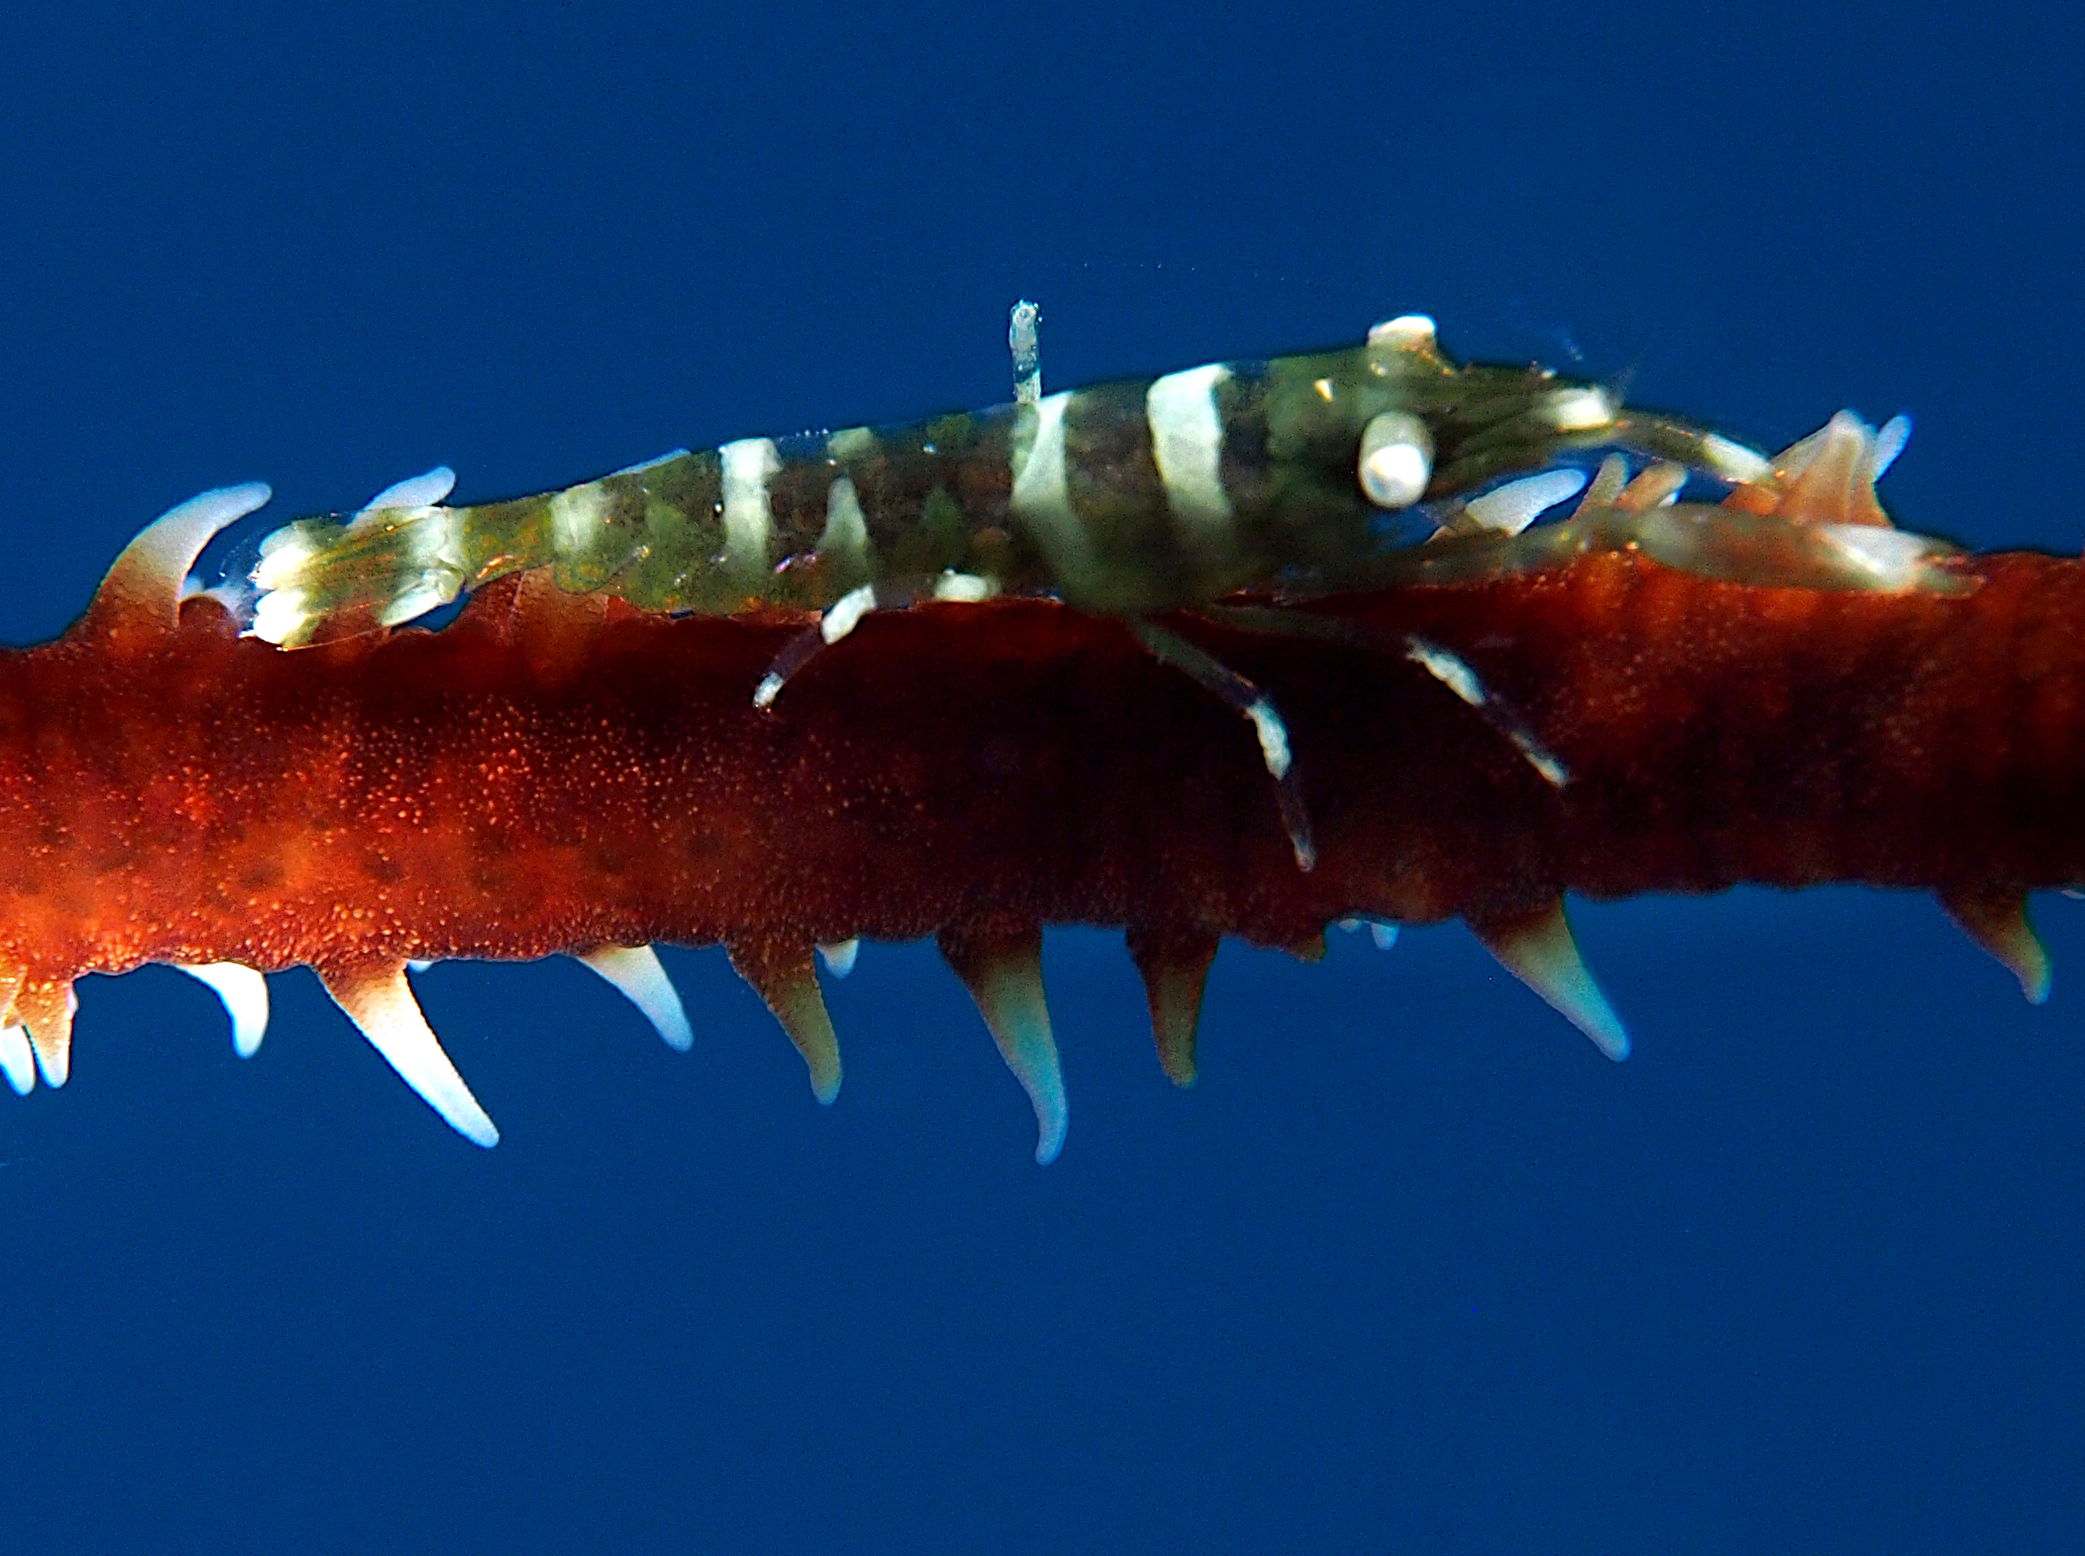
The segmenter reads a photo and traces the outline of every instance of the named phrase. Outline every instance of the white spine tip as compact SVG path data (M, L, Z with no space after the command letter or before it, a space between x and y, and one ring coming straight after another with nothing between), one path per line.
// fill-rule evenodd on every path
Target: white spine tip
M1035 1154L1037 1165L1047 1166L1053 1164L1060 1154L1066 1138L1066 1122L1061 1114L1052 1119L1043 1121L1041 1134Z
M393 971L339 984L326 978L327 988L379 1055L455 1132L482 1148L497 1145L500 1133L466 1085L427 1024L407 984L402 963Z
M686 1052L693 1047L693 1033L682 1001L651 945L632 947L605 946L582 954L577 958L620 992L651 1022L661 1039L677 1052Z
M17 1096L27 1096L34 1088L36 1080L36 1063L25 1028L19 1025L12 1025L0 1030L0 1073Z
M942 940L944 953L971 993L1004 1060L1030 1100L1038 1131L1035 1159L1041 1166L1053 1162L1061 1151L1067 1133L1068 1109L1063 1076L1041 981L1039 930L1032 939L985 951L965 950L952 954L947 939Z
M69 1077L69 1046L47 1047L37 1047L32 1041L32 1051L44 1084L53 1089L63 1088Z
M190 533L205 541L230 524L264 506L272 497L272 488L264 482L250 482L239 485L202 492L162 514L155 524Z
M1479 937L1499 962L1589 1038L1610 1061L1627 1059L1632 1048L1625 1029L1582 960L1559 902L1546 910L1519 916L1515 921L1478 930Z
M752 696L752 706L757 709L767 709L774 703L785 683L783 678L772 671L765 675L757 686Z
M209 964L174 964L181 970L213 990L223 1003L231 1023L234 1052L241 1059L252 1057L261 1045L268 1026L270 1010L266 980L257 969L235 962L218 962Z
M1901 453L1912 431L1912 421L1908 414L1899 413L1888 420L1875 434L1873 453L1874 466L1872 479L1880 480Z
M454 488L456 477L454 470L444 465L438 465L425 473L397 482L372 497L357 516L384 511L428 507L441 503Z
M817 949L828 971L836 978L846 978L855 967L859 955L860 943L858 937L843 941L819 944Z
M104 581L115 596L126 597L153 614L164 607L167 626L172 626L187 578L204 548L220 530L262 506L272 495L269 487L259 482L205 492L167 511L132 539L112 565Z

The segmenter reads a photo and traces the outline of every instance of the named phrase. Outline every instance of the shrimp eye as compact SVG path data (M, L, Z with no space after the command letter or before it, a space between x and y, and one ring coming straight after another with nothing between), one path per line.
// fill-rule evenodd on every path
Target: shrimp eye
M1357 476L1361 489L1371 504L1384 509L1407 508L1423 496L1431 476L1434 447L1432 437L1424 421L1407 411L1385 411L1372 418L1363 430L1358 453Z

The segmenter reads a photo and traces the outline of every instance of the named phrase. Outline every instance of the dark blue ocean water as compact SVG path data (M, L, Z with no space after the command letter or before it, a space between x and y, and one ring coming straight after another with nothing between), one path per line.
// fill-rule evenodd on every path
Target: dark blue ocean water
M830 997L847 1055L846 1092L830 1111L719 953L666 953L698 1026L694 1053L671 1055L606 988L573 964L442 968L419 980L428 1015L506 1135L494 1153L466 1147L405 1091L302 973L274 979L275 1027L256 1060L234 1060L213 998L170 970L84 981L72 1084L0 1106L0 1550L2020 1551L2074 1548L2085 1503L2085 904L2038 902L2058 980L2037 1011L1923 899L1846 891L1580 907L1580 938L1639 1045L1611 1066L1451 927L1411 932L1390 956L1343 937L1319 968L1230 947L1214 968L1198 1088L1176 1094L1153 1063L1136 979L1113 937L1058 932L1046 958L1073 1109L1064 1158L1038 1170L1028 1112L956 984L923 947L873 948ZM1 633L20 644L61 630L130 532L197 488L265 477L283 514L348 508L391 480L447 460L468 500L563 484L681 445L1002 399L1006 304L1039 296L1054 385L1351 339L1391 312L1432 310L1453 350L1632 375L1631 394L1778 446L1844 405L1918 420L1886 494L1904 523L1981 543L2078 548L2080 33L2063 8L1378 7L915 7L901 14L733 5L284 8L82 2L0 21Z

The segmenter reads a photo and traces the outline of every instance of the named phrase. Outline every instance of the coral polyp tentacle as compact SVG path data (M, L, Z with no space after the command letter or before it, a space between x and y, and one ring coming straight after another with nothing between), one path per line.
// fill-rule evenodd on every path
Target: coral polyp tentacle
M2025 893L1994 888L1972 890L1954 889L1941 892L1942 906L1954 922L1976 944L2013 973L2027 1002L2039 1005L2047 999L2051 981L2051 964L2046 951L2028 919Z
M1470 920L1473 931L1499 962L1590 1038L1609 1059L1620 1060L1629 1056L1631 1045L1624 1027L1584 964L1559 901L1527 911L1490 913Z
M1066 1136L1068 1116L1065 1088L1044 994L1040 969L1041 929L1039 923L993 920L945 926L936 937L941 953L973 997L1002 1056L1030 1099L1038 1127L1035 1161L1046 1166L1060 1153Z
M330 995L395 1072L458 1133L476 1145L488 1148L498 1143L498 1130L454 1067L426 1021L406 980L406 968L402 964L335 971L321 968L321 977Z
M603 946L579 953L578 959L620 992L645 1016L668 1046L681 1053L691 1050L694 1036L682 1001L651 945L635 946Z
M44 1083L54 1089L64 1086L69 1076L72 1029L79 1003L70 979L58 980L30 977L14 993L10 1023L23 1026Z
M726 944L731 965L767 1006L805 1062L813 1094L818 1102L828 1106L836 1100L842 1082L842 1063L836 1036L818 984L810 945L771 935L731 937Z
M175 630L187 577L208 542L224 528L264 506L272 495L270 487L258 482L204 492L164 513L126 546L106 573L92 605L73 630L85 636L102 636L126 627L137 634Z
M0 1073L17 1096L26 1096L33 1090L36 1078L36 1060L24 1027L16 1023L0 1028Z
M1218 936L1204 929L1179 925L1132 924L1126 930L1127 947L1145 983L1153 1035L1162 1070L1177 1087L1191 1087L1197 1078L1196 1045L1198 1024L1208 971L1220 944Z
M256 970L239 962L221 961L204 964L179 963L173 964L217 993L225 1007L231 1023L233 1047L238 1057L249 1058L257 1052L265 1036L269 1021L269 1000L265 978Z

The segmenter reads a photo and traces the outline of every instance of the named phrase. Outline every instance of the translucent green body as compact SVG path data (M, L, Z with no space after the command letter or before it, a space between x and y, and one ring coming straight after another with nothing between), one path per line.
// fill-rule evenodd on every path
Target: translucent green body
M610 593L646 610L719 614L762 608L820 612L867 583L906 593L1050 593L1091 611L1132 616L1202 603L1298 571L1323 589L1362 579L1386 549L1378 520L1385 507L1464 493L1501 474L1539 468L1566 449L1619 444L1736 480L1764 467L1755 454L1677 421L1622 412L1609 392L1532 367L1458 366L1438 352L1427 320L1394 320L1357 347L1107 384L907 425L735 443L673 456L564 490L478 506L399 508L290 524L264 540L256 632L286 645L405 620L509 572L546 568L566 591ZM1390 452L1416 462L1424 484L1390 505L1366 481L1370 437L1411 424Z

